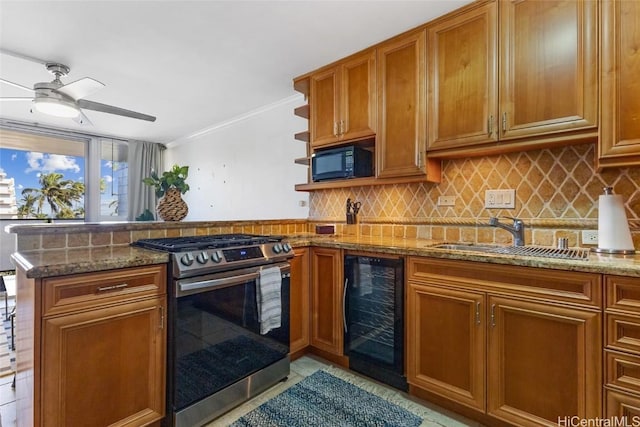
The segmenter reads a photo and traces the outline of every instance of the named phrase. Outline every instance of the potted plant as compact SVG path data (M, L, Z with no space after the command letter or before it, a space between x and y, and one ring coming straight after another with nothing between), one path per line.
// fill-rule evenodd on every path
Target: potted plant
M155 193L159 200L156 208L159 216L166 221L179 221L185 218L188 212L188 207L180 195L189 191L189 186L186 182L189 166L184 166L174 165L171 170L163 172L160 176L154 171L152 171L150 177L144 178L143 183L155 188Z

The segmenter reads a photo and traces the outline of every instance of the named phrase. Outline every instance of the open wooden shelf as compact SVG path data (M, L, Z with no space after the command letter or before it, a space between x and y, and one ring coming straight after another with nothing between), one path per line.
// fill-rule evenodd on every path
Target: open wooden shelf
M305 131L294 134L294 138L297 140L305 142L309 142L310 140L310 132L308 131Z
M343 180L335 180L319 182L315 182L295 185L295 191L311 191L324 189L343 188L362 186L369 186L391 184L395 184L419 182L440 182L440 176L434 177L436 176L429 176L407 177L401 177L384 179L372 177L347 179Z
M308 104L300 106L294 109L294 114L299 117L307 119L309 119L310 109L309 105Z
M298 158L294 159L294 163L306 166L310 166L311 161L310 157L307 156L307 157Z
M294 90L303 94L306 96L309 94L310 84L310 79L311 78L307 77L294 81Z

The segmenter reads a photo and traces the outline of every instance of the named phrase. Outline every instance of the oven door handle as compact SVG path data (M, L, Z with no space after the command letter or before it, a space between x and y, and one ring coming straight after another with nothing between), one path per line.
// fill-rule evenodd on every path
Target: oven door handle
M255 281L259 279L261 267L256 269L245 270L245 272L225 277L211 278L203 278L200 280L186 279L176 281L176 296L182 296L191 294L204 292L213 289L243 284L250 281ZM279 267L284 280L288 273L289 273L290 267L288 263L276 264L275 266Z
M246 282L255 280L259 277L259 273L250 273L248 274L244 274L223 278L186 283L182 283L178 282L178 290L180 293L184 292L188 292L196 290L204 290L212 288L223 287L246 283Z

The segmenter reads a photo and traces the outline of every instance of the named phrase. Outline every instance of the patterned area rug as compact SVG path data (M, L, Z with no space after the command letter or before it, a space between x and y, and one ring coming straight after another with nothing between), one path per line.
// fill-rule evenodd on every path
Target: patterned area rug
M422 418L399 406L332 375L324 370L319 370L242 417L232 424L232 427L271 427L346 426L372 427L395 426L409 427L418 426L422 423Z

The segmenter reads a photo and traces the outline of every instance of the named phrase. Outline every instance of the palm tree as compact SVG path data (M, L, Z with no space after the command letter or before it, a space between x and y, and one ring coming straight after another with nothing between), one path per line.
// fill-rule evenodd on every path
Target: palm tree
M21 203L18 207L18 214L19 218L28 218L35 215L34 206L37 200L36 196L32 194L24 194L22 200L20 201Z
M43 206L46 201L50 207L53 214L60 218L66 218L72 210L74 202L81 200L84 194L85 187L83 183L71 180L63 180L63 175L59 173L54 172L47 174L42 174L39 179L41 189L31 188L25 188L22 192L23 196L31 195L36 200L37 204L36 216L42 215Z

